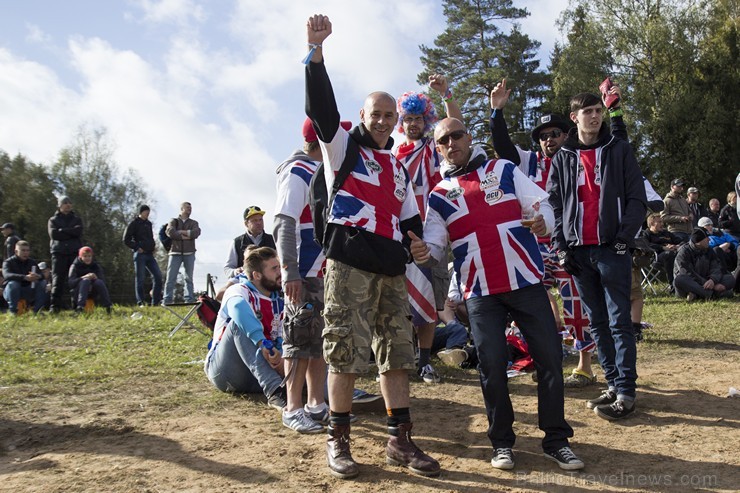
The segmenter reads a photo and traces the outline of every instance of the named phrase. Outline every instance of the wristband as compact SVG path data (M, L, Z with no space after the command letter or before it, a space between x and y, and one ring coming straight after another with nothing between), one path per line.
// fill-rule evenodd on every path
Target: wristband
M305 65L309 64L311 59L317 48L321 48L323 44L308 43L308 46L311 48L306 57L302 61Z
M443 97L443 101L447 102L451 100L453 97L453 95L451 89L448 88L448 89Z
M614 110L610 110L609 113L610 118L620 117L624 115L624 112L621 107Z

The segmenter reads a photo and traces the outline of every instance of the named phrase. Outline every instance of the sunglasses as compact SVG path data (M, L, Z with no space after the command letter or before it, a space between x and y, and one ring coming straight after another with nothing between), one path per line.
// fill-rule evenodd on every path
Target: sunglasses
M245 219L250 215L256 212L260 212L262 211L260 207L256 206L249 206L245 215Z
M563 133L563 131L559 129L554 129L553 131L549 132L541 132L539 135L539 140L544 142L545 141L552 137L553 138L559 138Z
M456 141L461 139L462 137L466 135L466 132L462 130L457 130L459 131L454 131L437 139L437 144L445 146L449 144L450 140L451 139Z

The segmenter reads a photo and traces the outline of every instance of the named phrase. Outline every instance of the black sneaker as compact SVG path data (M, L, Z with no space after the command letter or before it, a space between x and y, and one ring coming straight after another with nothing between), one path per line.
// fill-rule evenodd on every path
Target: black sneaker
M577 457L573 452L570 447L566 446L554 451L545 451L543 456L557 463L560 468L566 470L576 470L583 469L585 466L584 462Z
M601 405L594 408L595 413L601 418L612 421L625 418L634 412L635 408L634 403L629 408L623 400L616 400L614 403Z
M612 391L607 389L601 394L598 398L587 401L586 405L588 409L593 409L601 405L607 405L611 404L615 402L617 398L616 393Z
M287 399L286 388L283 386L279 386L268 398L267 402L269 406L281 411L287 406Z
M509 470L514 468L515 464L514 460L514 456L512 448L499 448L495 449L493 458L491 460L491 465L495 468L505 470Z

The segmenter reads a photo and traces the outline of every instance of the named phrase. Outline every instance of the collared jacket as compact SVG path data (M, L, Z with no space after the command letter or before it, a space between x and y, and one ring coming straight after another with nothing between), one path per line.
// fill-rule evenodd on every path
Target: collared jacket
M199 237L201 232L198 222L189 218L183 221L179 216L170 220L167 226L166 231L167 236L173 240L169 255L194 254L196 250L195 245L195 239ZM182 230L190 230L190 238L186 238L178 232Z
M123 236L123 243L135 252L140 248L145 253L151 254L155 251L156 245L153 234L153 230L152 223L147 219L143 219L138 216L128 225Z
M698 249L692 241L681 246L676 257L674 265L674 275L688 275L698 283L703 284L710 279L716 283L720 282L723 276L721 264L717 256L711 248L703 249Z
M35 272L40 273L37 262L33 259L29 257L26 261L22 261L18 256L14 255L4 261L2 267L2 273L4 280L3 287L6 286L9 281L19 281L23 287L28 286L32 283L26 280L25 276L32 272L34 267L36 267Z
M646 214L647 200L643 177L632 150L628 142L612 135L606 123L602 123L598 139L594 145L585 146L578 141L577 128L571 129L568 137L561 149L553 158L547 188L549 199L555 214L555 227L552 237L555 248L561 250L581 245L578 229L580 218L578 195L579 161L579 150L596 149L600 160L600 171L601 183L600 188L598 234L600 244L609 244L618 239L632 246Z
M661 216L668 230L673 233L684 233L689 234L693 231L692 222L682 222L682 216L689 216L691 212L688 201L679 193L672 191L666 195L664 199L665 209L661 212Z
M76 288L82 277L92 272L100 281L105 281L104 273L102 267L94 260L89 264L87 264L78 257L74 261L70 267L68 275L68 282L71 289Z
M51 254L76 255L82 246L81 238L83 231L83 224L81 218L72 211L67 214L62 214L59 210L57 213L48 220L48 232L50 239L50 250Z

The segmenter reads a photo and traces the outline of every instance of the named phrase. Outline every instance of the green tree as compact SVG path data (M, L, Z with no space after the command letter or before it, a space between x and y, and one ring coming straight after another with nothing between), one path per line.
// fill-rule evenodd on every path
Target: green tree
M553 90L549 104L560 107L569 96L582 91L596 91L599 80L610 74L622 86L630 139L636 150L644 173L659 191L668 191L670 180L680 176L707 193L722 197L729 188L734 170L726 165L738 162L737 130L739 93L737 25L738 5L734 0L575 0L561 16L561 29L569 34L567 42L555 51L552 61Z
M134 300L133 283L133 270L131 250L122 243L122 234L128 224L135 216L141 203L151 203L146 189L138 175L129 169L123 175L114 160L114 150L104 128L92 128L81 126L73 144L61 150L51 169L59 193L70 196L73 202L75 211L82 219L84 228L83 243L89 245L94 249L97 261L104 267L113 302L130 302Z
M15 225L17 234L30 243L33 257L39 261L50 261L49 245L49 237L47 231L47 220L52 214L56 206L56 199L54 195L55 184L44 166L32 162L20 154L11 159L7 153L0 151L0 205L0 222L11 222Z
M523 133L529 122L532 109L542 98L547 79L546 75L538 71L539 63L535 58L539 43L532 40L515 25L507 35L499 25L529 16L528 10L514 7L512 0L443 0L443 9L447 22L447 29L435 39L434 47L420 46L424 69L418 76L418 83L425 84L430 74L436 72L445 74L454 88L454 93L474 140L481 142L490 142L488 123L490 111L487 101L491 90L505 76L513 92L506 113L511 132L520 143L530 143Z

